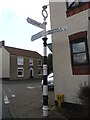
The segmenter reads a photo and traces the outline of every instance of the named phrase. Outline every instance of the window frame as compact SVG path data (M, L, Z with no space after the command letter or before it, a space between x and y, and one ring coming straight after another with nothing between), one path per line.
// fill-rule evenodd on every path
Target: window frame
M72 66L77 66L78 65L79 66L84 65L88 65L89 63L89 55L88 50L87 39L85 38L81 39L79 39L71 41L70 40L70 44L71 58ZM87 62L85 63L76 63L75 65L74 60L74 55L76 54L80 54L81 53L86 53L86 58ZM76 45L76 43L80 43L83 42L85 43L85 51L74 53L73 54L73 50L72 46L75 42Z
M42 74L42 68L38 68L38 75L43 75ZM41 73L39 74L39 70L41 70Z
M17 70L17 77L19 77L19 78L24 76L24 70L24 68L22 67L18 67ZM22 72L22 75L18 75L18 70L21 69L23 70Z
M68 3L69 0L66 0L66 4L67 10L80 6L80 5L85 3L89 1L88 0L81 2L79 1L81 0L78 0L78 2L75 6L74 3L75 5L74 1L70 3L72 4L70 6L68 5L69 1Z
M38 59L38 66L42 66L42 60L40 59ZM39 64L39 61L41 61L41 64Z
M22 56L18 56L17 59L17 65L24 65L24 58ZM20 59L21 59L21 60L20 61Z
M29 58L29 65L32 66L33 66L33 58ZM30 60L32 60L32 64L30 64Z

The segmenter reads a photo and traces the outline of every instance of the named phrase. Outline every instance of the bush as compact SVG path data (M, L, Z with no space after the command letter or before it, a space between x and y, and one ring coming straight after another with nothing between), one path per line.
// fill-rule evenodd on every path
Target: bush
M90 86L86 85L88 86L80 86L80 90L78 94L78 97L83 105L90 105Z

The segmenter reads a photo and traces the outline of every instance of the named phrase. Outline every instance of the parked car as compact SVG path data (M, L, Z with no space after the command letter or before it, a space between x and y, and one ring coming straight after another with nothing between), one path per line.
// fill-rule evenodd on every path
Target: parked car
M47 76L47 81L48 89L54 89L54 75L55 74L51 73ZM42 90L43 88L43 79L41 82Z

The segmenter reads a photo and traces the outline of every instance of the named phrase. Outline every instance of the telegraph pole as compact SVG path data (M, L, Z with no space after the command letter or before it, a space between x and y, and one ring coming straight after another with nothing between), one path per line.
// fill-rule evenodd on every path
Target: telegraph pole
M43 111L43 117L47 117L48 115L48 92L47 79L47 39L48 39L46 35L42 38L43 42L43 53L44 51L43 55L44 53L43 67L43 109L42 107ZM42 14L42 15L44 19L43 25L44 23L44 30L46 34L46 26L47 24L46 19L48 16L48 14L46 10L47 8L47 6L43 6L42 9L43 7Z

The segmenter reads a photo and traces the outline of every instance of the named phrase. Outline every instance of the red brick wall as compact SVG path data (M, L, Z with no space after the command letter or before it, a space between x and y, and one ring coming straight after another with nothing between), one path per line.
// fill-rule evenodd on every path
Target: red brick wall
M73 34L69 36L69 40L71 41L82 38L87 38L87 31L82 31L84 32L80 32Z
M74 75L90 75L90 65L88 66L89 65L85 65L83 66L78 66L72 67L73 76Z

